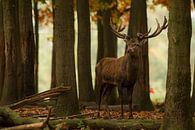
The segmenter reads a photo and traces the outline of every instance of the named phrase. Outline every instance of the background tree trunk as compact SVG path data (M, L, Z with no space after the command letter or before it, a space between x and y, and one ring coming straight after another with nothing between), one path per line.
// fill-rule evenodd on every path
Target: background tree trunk
M91 65L91 41L90 22L89 5L89 1L87 0L77 0L78 27L78 49L77 53L78 59L78 77L79 95L79 100L82 101L94 101L95 99L95 97L92 84Z
M58 97L57 102L55 109L55 112L56 116L63 116L70 115L78 113L79 107L78 108L78 103L76 85L75 63L74 48L74 18L73 5L73 1L71 0L67 0L63 1L59 0L56 0L55 3L55 25L54 23L55 28L54 37L54 41L56 52L56 80L57 86L71 86L72 90L68 93L65 94Z
M190 46L192 30L191 19L190 4L190 0L184 0L186 1L180 0L172 0L170 1L169 2L169 20L168 37L169 41L168 54L168 70L166 86L165 112L163 123L163 130L170 130L174 129L181 130L191 130L192 128L192 118L190 108L190 99L191 81L190 58Z
M35 24L34 27L35 32L34 30L35 34L35 66L34 64L35 68L35 74L34 72L35 77L34 75L35 79L34 77L35 83L35 91L37 94L38 90L38 72L39 68L38 70L39 66L38 68L39 64L39 21L38 2L37 0L33 0L34 4L34 20Z
M192 115L195 111L195 57L194 59L194 68L193 81L193 86L192 99L191 98L192 104Z
M104 46L104 57L117 57L117 40L115 36L111 30L110 26L111 10L112 9L106 9L108 10L103 10L102 12L103 20L102 18L103 26L103 39L104 41L103 40ZM111 95L108 99L108 104L115 104L117 100L117 91L116 87L112 89ZM106 2L109 4L109 2L112 2L110 1Z
M149 81L149 67L148 48L148 40L147 43L142 46L140 57L140 63L139 70L138 79L134 87L133 96L133 104L136 105L137 109L142 110L152 110L154 109L152 103L150 99L149 86L150 88ZM148 29L147 28L147 17L146 4L146 0L133 0L131 1L130 18L129 29L128 33L130 37L136 37L137 33L146 33Z
M34 63L35 57L35 46L33 29L32 18L32 1L26 0L19 0L19 19L20 35L21 53L22 58L22 62L23 68L22 67L23 81L23 94L22 92L23 97L29 96L30 95L35 94L35 90L34 69L35 61Z
M54 23L55 25L55 0L52 0L52 4L53 14L53 41L52 56L52 69L51 80L51 84L50 88L55 88L56 86L56 69L55 71L56 67L56 61L55 57L56 59L55 51L54 36L55 28Z
M4 80L5 64L5 45L4 36L3 21L3 13L2 0L0 0L0 100L1 98L4 85Z
M102 19L102 12L99 10L97 13L97 15L101 18L98 18L97 25L97 33L98 41L97 58L96 63L98 63L104 56L104 47L103 32L103 25L101 17ZM98 89L96 85L96 81L95 84L95 95L97 103L99 99L99 94Z
M4 27L5 45L6 52L5 55L6 58L5 63L5 76L3 94L1 100L1 104L9 104L14 102L18 99L17 82L17 48L18 42L17 38L18 30L14 27L19 26L15 24L17 23L15 14L16 10L14 9L18 8L15 6L17 5L15 0L3 0L3 21Z

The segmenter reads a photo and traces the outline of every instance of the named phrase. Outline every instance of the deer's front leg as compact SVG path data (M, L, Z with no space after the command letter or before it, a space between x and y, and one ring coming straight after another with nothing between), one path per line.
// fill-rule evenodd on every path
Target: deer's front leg
M129 87L128 89L127 87L127 92L129 103L129 117L127 118L132 119L133 118L132 109L132 97L133 91L133 87Z
M118 90L120 99L121 107L121 119L124 119L124 115L123 112L124 114L123 109L123 92L121 86L118 86Z

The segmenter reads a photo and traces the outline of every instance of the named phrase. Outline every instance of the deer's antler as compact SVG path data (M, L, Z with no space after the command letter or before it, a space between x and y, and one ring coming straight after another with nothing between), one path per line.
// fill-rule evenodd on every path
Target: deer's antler
M112 30L113 33L118 37L125 40L126 40L131 38L127 35L123 33L119 33L122 32L125 28L125 26L120 25L117 29L116 24L115 26L110 18L110 26Z
M157 24L157 28L156 29L153 33L149 35L150 31L151 31L151 29L146 33L145 34L139 33L137 33L137 37L140 39L146 39L150 38L155 37L161 33L162 31L163 30L167 28L168 26L167 20L165 16L164 18L164 22L162 26L160 28L160 25L157 19L156 20Z

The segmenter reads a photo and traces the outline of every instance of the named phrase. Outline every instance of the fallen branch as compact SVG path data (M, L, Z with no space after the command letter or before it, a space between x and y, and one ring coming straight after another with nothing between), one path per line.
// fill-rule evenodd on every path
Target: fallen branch
M8 105L9 108L14 109L21 107L25 105L31 104L35 102L39 102L45 100L46 98L50 98L58 96L65 92L70 91L71 89L71 87L70 86L66 86L64 87L57 87L50 90L46 91L36 94L35 94L31 96L29 96L22 100L12 104Z

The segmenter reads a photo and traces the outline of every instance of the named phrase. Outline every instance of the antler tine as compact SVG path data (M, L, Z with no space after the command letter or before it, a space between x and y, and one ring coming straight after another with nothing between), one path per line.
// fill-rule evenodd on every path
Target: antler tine
M164 18L164 21L162 26L160 28L160 25L157 19L156 18L157 26L157 27L155 31L150 35L148 35L149 33L146 33L147 35L143 34L142 33L139 37L138 35L138 38L143 39L145 39L155 37L161 33L162 31L163 30L167 28L168 26L167 20L165 16Z
M113 25L111 18L110 21L110 26L112 30L113 33L118 37L122 39L127 39L129 36L125 34L121 33L119 33L125 29L125 27L123 27L121 29L121 24L117 30L116 29Z
M140 39L144 39L142 38L146 36L151 32L151 27L148 32L144 34L140 33L137 33L137 37Z

